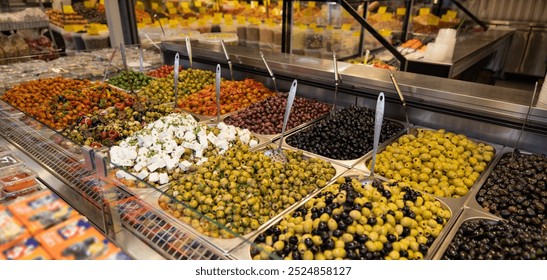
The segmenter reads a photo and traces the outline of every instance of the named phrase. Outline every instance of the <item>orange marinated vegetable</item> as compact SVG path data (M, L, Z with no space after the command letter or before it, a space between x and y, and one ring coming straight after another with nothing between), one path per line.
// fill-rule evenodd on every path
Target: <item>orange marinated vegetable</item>
M0 182L4 187L5 191L10 192L22 190L36 185L36 181L32 174L28 173L24 171L22 171L15 174L13 174L0 178ZM29 178L26 181L25 178Z
M249 78L242 81L224 81L221 83L220 102L221 114L226 114L246 107L254 103L276 94L259 82ZM189 95L178 101L178 107L197 114L208 116L214 116L217 114L216 95L215 85L210 85L197 92Z
M58 77L58 78L41 79L22 83L7 91L0 99L9 103L23 112L50 127L57 130L62 129L74 123L81 116L97 110L106 108L118 103L126 100L132 98L130 94L114 89L103 83L86 80L77 80Z

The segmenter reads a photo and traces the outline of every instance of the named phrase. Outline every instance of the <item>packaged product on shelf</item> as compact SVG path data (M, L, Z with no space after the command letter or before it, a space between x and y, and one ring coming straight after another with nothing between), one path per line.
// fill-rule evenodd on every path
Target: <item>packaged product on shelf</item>
M221 24L220 28L220 32L229 33L237 33L237 27L231 19L227 20L225 19L223 23Z
M259 28L259 45L260 49L271 50L273 49L274 36L274 32L271 26L265 24L261 24Z
M112 243L102 234L87 221L87 219L81 216L76 216L42 232L35 237L43 245L46 250L54 259L67 260L84 260L103 259L110 256L115 253L119 252L119 248Z
M16 166L22 165L23 163L21 159L13 153L9 152L10 153L4 153L0 154L0 171L1 173L4 169Z
M304 50L306 38L306 26L304 25L300 25L295 27L292 29L293 35L291 39L292 44L291 48L293 53L295 54L302 55L304 54Z
M246 46L246 42L247 38L246 36L247 30L247 23L246 23L244 18L238 17L237 20L237 26L236 24L237 33L239 41L239 45L242 46Z
M260 40L260 31L259 26L256 22L252 22L247 26L246 31L246 46L250 47L254 47L257 48Z
M5 246L0 252L0 260L51 260L52 258L38 241L33 237L30 237L23 239L19 242L16 242L9 246Z
M24 166L17 166L9 168L0 171L0 188L5 192L16 192L23 191L27 189L35 187L38 183L36 180L37 173L32 170Z
M280 25L277 25L273 27L273 33L274 37L273 42L273 50L276 51L280 52L281 51L282 41L282 30Z
M85 47L86 50L90 50L108 48L110 47L110 38L108 34L107 32L107 34L93 35L87 34L83 34L82 37Z
M0 205L0 250L10 246L15 242L19 240L24 236L28 236L28 230L22 225L20 221L18 221L6 207Z
M70 206L55 194L49 190L43 190L15 202L9 205L8 208L13 214L17 218L25 225L32 234L36 234L69 218L77 215L77 212Z

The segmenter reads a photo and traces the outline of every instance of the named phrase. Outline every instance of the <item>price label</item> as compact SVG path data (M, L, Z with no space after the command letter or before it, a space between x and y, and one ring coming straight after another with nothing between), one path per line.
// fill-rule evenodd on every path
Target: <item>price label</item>
M314 29L318 26L317 25L316 23L310 23L309 26L309 28Z
M342 29L346 31L351 29L351 24L347 23L346 23L342 25Z
M436 17L429 17L428 20L428 25L438 26L439 24L439 18L435 16Z
M141 29L146 27L147 26L143 23L137 23L138 30L139 29Z
M165 2L166 8L171 9L169 8L174 8L174 6L172 2L166 2L166 4Z
M246 20L244 16L237 16L236 19L237 19L237 23L240 24L245 24Z
M100 0L99 3L102 5L104 5L104 0Z
M259 2L257 1L251 1L251 8L255 8L259 6Z
M160 18L160 20L159 20L162 26L163 25L164 26L168 24L168 19L166 18Z
M214 14L214 18L217 19L222 19L223 13L215 12Z
M169 21L169 25L171 28L175 28L178 27L179 23L179 21L175 19L170 19Z
M172 8L168 8L168 13L171 14L177 14L177 9L173 7Z
M183 8L184 9L189 9L189 3L187 2L179 2L179 6Z
M72 6L73 5L63 5L63 13L68 14L74 14L75 12Z
M309 3L308 1L308 6L309 8L313 8L316 7L316 2L312 1L310 1Z
M197 19L196 17L189 17L188 20L190 23L194 23Z
M300 7L300 2L299 1L295 1L293 4L293 6L295 9L299 9Z
M202 2L199 0L195 0L194 2L194 6L198 8L202 7Z
M224 17L225 20L228 21L233 21L233 18L232 14L225 14Z
M446 13L447 16L451 19L452 19L456 18L457 14L457 11L452 10L448 10Z
M90 1L84 1L84 7L87 8L94 8L94 3L93 3Z
M82 25L65 25L64 29L67 31L71 32L75 32L84 31L86 30L84 26Z
M397 8L396 13L398 16L404 16L406 13L406 8Z
M153 23L152 22L152 21L151 17L143 17L142 19L142 23L147 24Z
M441 21L446 22L452 21L451 20L451 18L446 14L445 14L441 16Z
M419 13L420 16L424 16L429 15L430 11L430 8L420 8Z
M376 13L381 14L385 14L387 9L387 6L381 6L378 8L378 12Z
M334 30L334 26L332 25L327 25L326 30Z
M87 31L86 29L87 34L92 35L99 35L99 28L98 30L97 26L92 26L90 25L87 29Z
M137 1L136 4L136 9L142 11L146 10L145 9L144 3L141 1Z
M385 22L390 21L392 17L392 14L386 13L382 14L380 14L380 21Z

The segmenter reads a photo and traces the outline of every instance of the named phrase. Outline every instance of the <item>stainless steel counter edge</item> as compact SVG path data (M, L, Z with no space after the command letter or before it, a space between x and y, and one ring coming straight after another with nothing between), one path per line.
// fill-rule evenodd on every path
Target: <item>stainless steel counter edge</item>
M530 100L525 97L530 95L524 91L456 80L404 72L396 72L396 76L402 91L410 108L427 106L433 109L445 110L450 109L465 114L479 115L516 123L522 123L525 118ZM323 59L306 57L281 53L264 52L270 67L279 80L301 79L305 83L313 83L313 86L334 89L332 61ZM385 69L381 69L339 62L339 71L343 78L339 91L354 95L368 97L381 91L387 94L388 99L398 100L397 96L388 73ZM253 71L262 73L268 77L267 71L256 49L252 49L236 46L226 46L235 70ZM193 43L193 60L207 64L218 63L222 65L227 63L219 45L202 45L198 43ZM529 124L536 125L547 132L547 110L535 108L530 113ZM187 57L185 45L174 43L164 42L161 47L166 51L177 52ZM170 60L164 62L170 65Z

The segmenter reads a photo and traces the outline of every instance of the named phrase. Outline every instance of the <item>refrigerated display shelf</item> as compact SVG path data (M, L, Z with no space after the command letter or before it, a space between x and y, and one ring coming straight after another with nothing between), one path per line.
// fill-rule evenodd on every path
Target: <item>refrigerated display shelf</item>
M8 116L2 116L10 120L0 122L0 134L29 155L85 198L95 207L100 209L104 200L101 190L101 180L95 177L95 171L85 170L83 161L73 156L69 155L63 149L47 139L40 133L17 120ZM164 258L173 259L221 259L225 257L210 250L199 243L190 236L171 225L146 205L136 202L131 204L131 196L121 190L116 189L118 208L123 226L161 254ZM145 222L134 218L140 214L140 219L145 219Z
M212 260L227 259L221 254L213 251L199 242L185 232L179 229L165 219L151 207L139 199L122 190L116 190L116 206L120 214L120 218L123 226L129 229L142 240L155 249L166 258L178 260Z
M27 126L16 119L10 118L10 120L0 122L0 134L27 153L47 168L48 170L57 175L58 178L74 189L95 206L98 208L102 200L102 196L98 189L98 182L91 180L83 180L95 174L85 169L83 162L79 159L67 154L62 148L51 142L34 129Z

